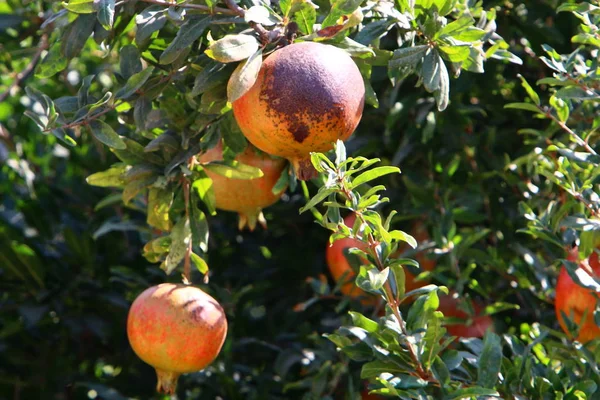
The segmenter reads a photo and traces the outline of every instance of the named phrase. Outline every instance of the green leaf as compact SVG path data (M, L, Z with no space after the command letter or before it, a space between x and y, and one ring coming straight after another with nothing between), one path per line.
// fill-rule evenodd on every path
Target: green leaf
M440 76L439 84L439 88L434 92L434 96L436 100L438 111L444 111L449 103L449 86L450 84L449 79L449 75L445 64L442 59L438 55L438 63L440 71L439 78Z
M252 55L256 53L259 47L259 43L254 36L243 34L237 34L233 35L227 35L221 39L211 44L205 52L208 56L220 62L225 63L240 61L248 58Z
M382 20L374 21L369 23L364 26L354 38L355 41L364 45L369 45L375 40L381 37L387 33L391 28L394 25L395 21L390 19L384 19Z
M173 202L173 192L170 190L152 187L148 191L147 222L151 226L164 231L171 231L172 223L169 216L169 211Z
M402 368L390 361L381 361L378 360L365 363L362 367L360 375L361 379L367 379L379 377L382 373L387 373L395 375L405 372L407 368Z
M232 74L228 82L227 89L228 102L233 102L243 96L255 83L262 65L262 50L259 49L257 52L252 55L246 60L241 63Z
M169 249L169 253L164 261L161 265L161 269L165 271L168 276L179 264L184 258L191 240L191 231L189 221L187 218L182 218L174 226L170 236L172 241Z
M494 388L498 379L498 375L500 371L502 360L502 348L499 336L490 331L487 331L484 338L483 349L478 361L478 375L477 384L486 388Z
M322 23L322 29L331 26L336 25L339 18L346 15L352 14L359 7L363 0L332 0L332 6L330 12Z
M389 267L387 267L380 271L374 268L367 271L368 276L371 283L372 289L377 290L381 289L388 279L389 275Z
M467 388L456 390L449 395L444 399L451 400L463 400L469 398L477 398L480 396L484 397L485 396L494 396L499 397L500 395L497 391L490 389L472 386Z
M120 73L123 78L128 79L135 74L142 71L142 64L140 60L140 54L138 49L135 45L129 44L121 48L119 52L120 60Z
M127 99L143 86L149 78L154 70L154 67L150 66L143 70L133 75L128 79L126 83L116 94L116 98L123 99Z
M79 56L88 39L93 32L96 16L89 14L87 15L79 15L64 31L61 40L62 45L61 48L62 53L68 60Z
M398 167L388 166L381 167L377 167L370 170L364 172L352 180L350 188L353 189L361 185L370 181L378 178L385 175L393 173L400 173L400 169Z
M137 25L136 32L136 42L139 44L147 40L154 32L163 28L167 20L164 7L158 5L154 5L147 8L137 15L135 21Z
M170 64L178 58L184 50L189 48L204 32L211 22L211 16L192 16L181 26L176 36L173 40L161 55L159 62L163 65Z
M194 265L198 270L200 273L205 274L207 273L209 269L208 265L205 260L196 254L192 252L190 255L191 260Z
M218 161L212 161L201 166L205 169L231 179L241 179L248 180L260 178L264 175L260 169L256 167L244 164L234 160L229 161L223 160Z
M280 176L275 184L272 189L272 193L275 195L281 195L284 190L288 187L289 183L289 166L288 168L284 168L281 173Z
M115 0L98 0L96 5L97 9L97 18L100 23L105 29L110 30L112 27L114 22L115 6Z
M312 2L308 1L304 1L292 0L293 4L291 21L296 22L300 31L301 32L307 35L313 33L313 28L317 18L317 14L315 6Z
M550 105L554 108L558 117L561 122L565 122L568 120L570 112L568 104L561 98L558 98L556 94L551 96L549 100Z
M126 149L126 144L116 132L109 125L104 122L100 120L96 119L89 123L89 127L93 136L102 143L112 148L120 150Z
M437 51L432 49L428 51L423 60L422 70L422 74L423 84L426 90L430 92L434 92L436 90L440 87L441 64L444 64Z
M207 207L210 214L215 216L216 212L216 201L213 186L212 180L208 177L204 171L199 171L197 177L193 180L192 188L198 196L203 202Z
M304 212L309 210L327 198L330 194L335 193L335 189L331 188L321 187L315 196L309 200L307 204L299 210L300 214L304 213Z
M434 36L434 40L445 36L452 36L459 33L463 31L469 27L474 25L473 17L469 15L463 15L458 19L450 23L437 32Z
M523 88L525 89L529 97L533 100L535 104L539 106L541 103L539 96L533 89L525 79L524 77L519 74L518 77L521 79Z
M191 218L191 223L192 237L195 244L204 252L208 252L209 229L208 222L205 213L197 207L197 202L193 200L191 208L192 213Z
M71 0L67 3L63 2L63 6L68 10L75 13L82 14L87 14L95 12L96 10L94 6L94 0Z
M66 68L68 64L68 60L61 53L61 43L56 41L50 48L48 52L42 61L37 66L35 74L36 78L40 79L49 78L53 76L57 73L62 71Z
M372 320L357 312L349 311L350 317L351 315L353 325L363 329L368 332L373 333L377 332L378 328L378 323Z
M405 273L404 269L401 265L397 264L391 264L390 267L393 277L396 290L396 298L400 299L404 296L405 292Z
M126 182L124 176L128 168L126 165L123 164L114 166L105 171L95 173L87 177L86 181L89 185L101 187L123 187Z
M270 26L274 25L279 21L276 17L272 16L270 12L265 6L256 5L251 7L245 12L244 19L247 22L255 22L260 24L264 26Z
M444 58L452 62L461 62L468 58L470 54L470 48L467 46L438 46Z
M227 64L220 63L210 59L208 62L196 76L193 89L192 90L192 96L196 96L218 86L229 78L231 74L231 70Z
M537 113L542 113L542 112L538 107L531 103L510 103L505 105L504 104L504 108L509 109L517 109L529 111Z
M418 45L411 47L398 49L394 51L393 55L389 63L389 68L398 68L406 66L412 66L416 64L421 61L430 47L427 45Z

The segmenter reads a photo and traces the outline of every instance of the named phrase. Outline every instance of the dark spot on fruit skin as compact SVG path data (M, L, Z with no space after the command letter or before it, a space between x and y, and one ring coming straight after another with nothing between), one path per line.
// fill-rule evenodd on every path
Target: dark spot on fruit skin
M266 75L260 90L259 100L268 104L267 113L268 117L276 117L284 120L295 141L301 143L312 134L310 127L306 122L313 121L317 124L322 121L331 121L327 125L329 129L337 128L339 130L344 124L338 124L347 117L342 102L352 88L345 87L339 76L339 72L335 73L318 67L322 51L329 51L330 45L316 52L313 46L302 46L294 45L277 51L276 63L271 59L263 64L262 74ZM296 46L293 50L289 50L292 46Z

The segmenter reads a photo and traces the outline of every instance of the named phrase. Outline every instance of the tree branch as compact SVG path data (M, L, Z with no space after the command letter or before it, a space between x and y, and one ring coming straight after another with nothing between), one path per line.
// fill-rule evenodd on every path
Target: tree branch
M7 99L15 88L20 86L24 80L28 77L35 67L39 61L41 57L42 52L48 48L48 34L44 33L41 37L38 47L36 52L27 66L20 72L16 76L14 81L4 93L0 94L0 103Z
M167 7L178 7L187 9L191 9L203 11L213 14L214 13L229 15L239 15L230 9L218 7L211 7L204 5L194 4L190 4L182 3L184 4L171 3L167 1L159 0L139 0L139 1L152 4L161 5ZM129 0L123 0L116 3L114 7L122 5Z

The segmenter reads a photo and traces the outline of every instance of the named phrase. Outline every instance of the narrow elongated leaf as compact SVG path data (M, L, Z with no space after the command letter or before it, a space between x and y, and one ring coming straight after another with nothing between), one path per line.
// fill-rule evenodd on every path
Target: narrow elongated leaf
M61 53L61 42L57 42L51 46L43 60L38 64L35 75L36 77L41 79L45 78L49 78L53 76L57 73L62 71L67 67L68 61Z
M174 227L171 233L171 240L172 240L166 260L161 264L161 268L169 275L179 264L184 258L191 240L191 231L189 221L187 218L181 218Z
M160 63L164 65L169 64L178 58L181 53L192 45L204 32L204 31L209 25L211 21L211 17L201 16L203 17L193 16L181 26L176 36L167 48L162 54L160 58Z
M88 15L79 15L76 20L71 23L65 30L61 38L62 48L61 46L62 54L68 59L69 59L79 56L86 42L93 32L95 23L95 16L90 14Z
M190 256L191 260L194 265L198 270L200 273L205 274L207 273L209 269L208 265L205 260L196 254L191 252Z
M539 96L533 89L523 76L519 75L517 76L521 79L523 88L525 89L529 97L533 100L535 104L539 106L541 103Z
M478 377L477 384L486 388L493 388L496 384L500 370L502 361L502 348L499 336L488 330L484 338L483 349L478 362Z
M240 64L232 74L228 82L227 91L228 101L233 102L243 96L255 83L262 64L262 50L259 50Z
M98 0L96 4L97 10L97 18L100 23L105 29L110 30L112 27L114 22L115 6L115 0Z
M127 147L125 143L117 133L113 130L111 126L104 122L100 120L92 120L89 125L91 132L96 139L110 147L119 150L123 150Z
M251 179L256 179L262 177L264 174L259 168L252 166L240 163L237 161L214 161L202 165L205 169L231 179L242 179L246 180Z
M172 223L169 216L169 211L173 201L173 192L169 190L157 188L149 188L148 194L147 223L151 226L164 231L168 231L172 228Z
M529 111L537 113L541 113L542 111L535 105L531 103L510 103L504 105L504 108L511 109L517 109Z
M422 70L422 74L423 84L426 90L430 92L434 92L436 90L440 87L440 79L441 73L440 58L436 50L431 49L425 56L423 61Z
M211 215L216 215L216 200L214 192L212 185L213 185L212 180L208 177L204 171L200 171L192 184L192 188L198 196L204 203L207 207Z
M89 14L95 12L94 0L69 0L68 3L63 3L63 6L68 10L75 13L82 14Z
M127 166L123 164L121 165L114 166L105 171L95 173L87 177L86 181L89 185L101 187L123 187L127 181L124 178L125 173L127 170Z
M220 62L225 63L239 61L249 58L252 55L257 52L259 46L258 42L254 36L243 34L238 34L234 35L227 35L221 39L211 44L205 52L208 56Z
M397 68L414 65L418 62L421 61L430 47L426 45L419 45L412 47L404 48L395 50L391 59L389 62L389 68Z
M398 167L388 166L384 166L382 167L378 167L364 172L353 179L351 185L351 190L363 184L380 177L388 174L395 173L400 173L400 169Z
M393 375L402 373L406 371L406 369L400 367L394 363L390 361L380 361L378 360L365 363L362 367L360 375L361 379L368 379L377 377L381 374L386 373L393 374Z
M167 20L165 13L164 7L156 5L147 8L135 17L137 26L136 33L136 41L138 44L147 40L154 32L163 28Z
M144 85L151 75L155 67L149 66L143 70L131 76L128 80L125 86L120 89L116 94L116 98L126 99L132 95Z

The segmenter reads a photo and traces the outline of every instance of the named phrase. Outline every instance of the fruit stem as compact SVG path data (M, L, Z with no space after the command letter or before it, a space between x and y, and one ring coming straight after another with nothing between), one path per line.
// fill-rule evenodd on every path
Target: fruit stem
M157 376L157 384L156 388L157 392L161 393L170 394L175 394L178 379L181 374L177 372L167 371L155 369Z
M310 157L309 158L299 159L292 159L290 160L294 169L296 175L299 180L306 181L317 177L317 172L312 163Z

